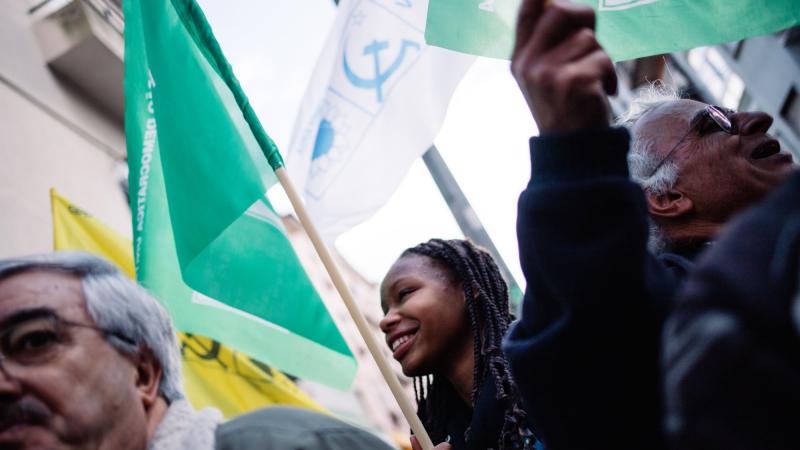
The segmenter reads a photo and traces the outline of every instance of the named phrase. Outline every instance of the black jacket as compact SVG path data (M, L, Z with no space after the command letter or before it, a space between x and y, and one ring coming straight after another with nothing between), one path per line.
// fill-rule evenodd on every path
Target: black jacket
M436 412L440 419L444 420L444 436L434 436L433 431L428 429L435 444L447 440L453 446L453 450L478 450L497 449L505 419L504 407L496 398L496 387L492 379L486 379L478 394L474 410L467 405L448 384L442 392L445 398L443 403L447 405L448 410ZM427 423L429 412L423 408L418 414L423 423ZM469 439L465 440L467 429L469 429ZM536 444L536 440L532 438L531 446Z
M661 430L662 412L659 358L661 328L679 280L692 267L690 260L674 254L658 259L647 251L649 224L643 191L629 179L627 163L629 136L625 129L609 128L574 133L549 135L531 139L532 176L519 200L517 229L521 262L527 285L520 322L512 328L504 347L536 433L551 450L610 449L658 450L665 446Z
M799 447L800 413L800 339L795 318L800 314L796 302L800 272L800 174L795 174L790 180L758 206L738 217L704 256L683 287L666 327L664 352L667 417L666 428L672 448L684 450L768 450L795 449Z

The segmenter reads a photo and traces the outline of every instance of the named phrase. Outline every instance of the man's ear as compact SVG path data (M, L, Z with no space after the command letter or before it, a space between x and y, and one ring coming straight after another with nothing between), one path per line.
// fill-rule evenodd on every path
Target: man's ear
M157 399L163 371L161 365L152 353L146 350L140 352L136 364L136 387L139 394L146 409L154 404Z
M646 193L646 199L648 206L648 210L651 216L658 218L676 218L685 215L692 211L694 207L693 202L690 198L683 193L677 190L670 190L665 193L658 195L651 193Z

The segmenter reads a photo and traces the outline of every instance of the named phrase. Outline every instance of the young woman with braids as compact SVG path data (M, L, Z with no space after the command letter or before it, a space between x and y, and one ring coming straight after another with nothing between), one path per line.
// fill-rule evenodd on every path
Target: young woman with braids
M386 275L381 286L381 300L385 315L380 325L395 359L399 361L405 374L413 378L418 407L418 414L434 442L448 441L455 449L530 449L539 448L527 425L525 413L500 345L512 318L509 309L507 288L491 255L467 241L433 239L404 251Z

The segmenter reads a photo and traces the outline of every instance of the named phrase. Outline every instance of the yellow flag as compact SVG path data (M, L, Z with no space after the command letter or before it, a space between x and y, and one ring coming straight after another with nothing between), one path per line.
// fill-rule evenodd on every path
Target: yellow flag
M183 363L184 382L188 398L196 408L212 406L221 410L227 418L273 404L293 405L323 412L323 408L316 403L302 391L284 374L206 337L179 333ZM51 189L51 199L55 250L81 250L100 255L116 264L131 277L135 279L132 246L130 241L84 211L69 202Z

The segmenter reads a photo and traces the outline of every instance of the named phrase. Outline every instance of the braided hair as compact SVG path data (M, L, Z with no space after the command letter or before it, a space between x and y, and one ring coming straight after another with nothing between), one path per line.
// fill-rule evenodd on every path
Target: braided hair
M521 400L501 348L502 340L512 319L509 304L507 286L490 254L467 240L452 240L433 239L404 251L401 256L418 255L425 256L438 263L449 272L453 281L461 284L465 296L467 310L474 339L474 353L473 386L471 397L473 405L485 382L494 383L498 400L504 411L504 421L498 445L500 449L511 448L524 448L525 436L525 413L521 405ZM428 431L441 440L446 436L444 420L448 417L448 403L452 402L454 389L446 379L432 374L414 378L413 383L418 409ZM467 441L470 429L464 434Z

